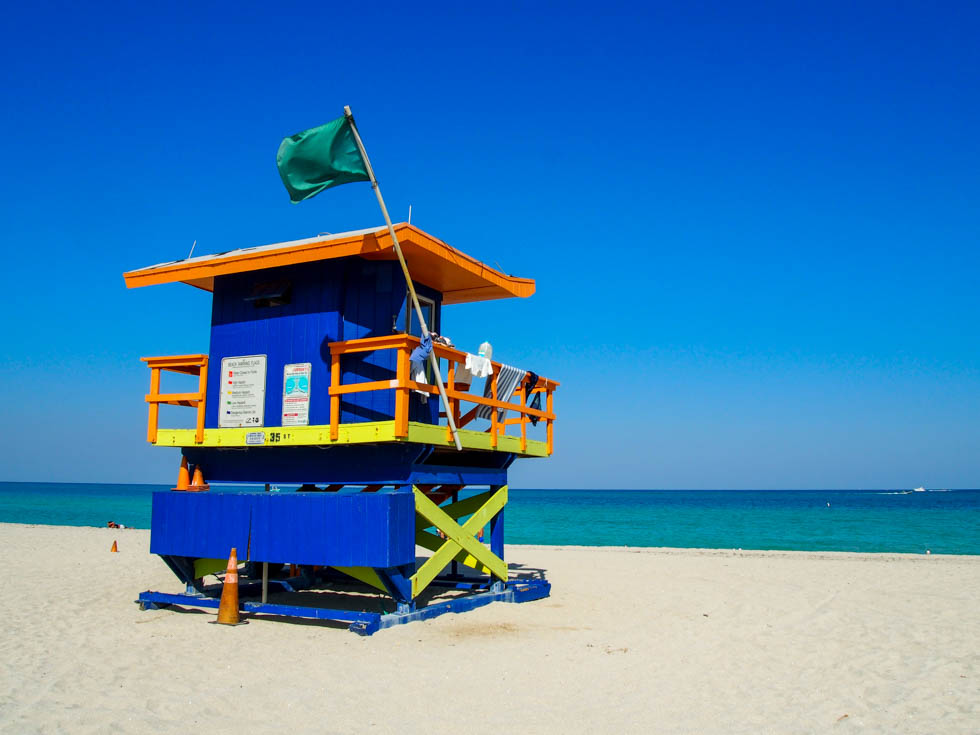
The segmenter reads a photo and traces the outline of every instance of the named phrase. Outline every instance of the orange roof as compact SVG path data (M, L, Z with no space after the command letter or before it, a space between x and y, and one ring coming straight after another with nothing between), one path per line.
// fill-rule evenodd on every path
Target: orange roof
M128 288L166 283L181 282L212 292L215 276L253 271L282 266L352 256L373 260L395 260L396 256L386 226L288 242L235 250L223 253L190 258L131 271L123 274ZM409 224L401 223L393 225L413 279L442 293L444 304L463 303L511 297L528 297L535 292L534 280L505 275Z

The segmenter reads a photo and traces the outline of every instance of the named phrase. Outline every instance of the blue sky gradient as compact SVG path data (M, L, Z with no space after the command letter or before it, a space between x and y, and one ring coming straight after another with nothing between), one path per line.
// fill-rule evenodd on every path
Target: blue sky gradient
M629 4L347 5L277 4L191 6L34 4L7 8L0 41L4 93L0 231L7 279L0 362L0 480L170 482L178 455L145 444L147 371L139 356L207 352L210 295L179 284L126 291L122 271L186 256L194 239L201 254L381 224L368 184L342 186L292 206L274 168L280 138L336 117L351 104L396 222L413 206L414 224L506 272L538 279L533 298L447 308L443 330L466 350L489 338L497 358L560 380L555 457L516 463L511 480L515 487L785 488L976 487L980 482L980 235L980 94L980 6L973 4L804 4L704 3L644 8Z

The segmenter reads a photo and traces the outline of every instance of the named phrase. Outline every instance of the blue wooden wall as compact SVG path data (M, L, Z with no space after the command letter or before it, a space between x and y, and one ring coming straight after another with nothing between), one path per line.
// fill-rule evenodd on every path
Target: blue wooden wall
M217 277L214 285L207 402L205 424L209 429L218 427L221 363L222 358L250 355L267 355L267 369L264 426L277 426L281 424L283 368L287 363L312 363L310 425L329 424L330 342L385 335L405 328L406 288L397 262L369 261L354 257ZM341 403L341 422L391 420L394 414L394 391L375 391L347 396ZM350 383L392 379L395 375L395 352L386 351L345 357L342 363L343 382ZM246 300L257 284L283 280L291 282L291 302L280 306L258 307ZM410 420L436 423L439 400L430 400L426 406L413 393ZM419 292L437 301L437 323L442 295L419 284Z
M368 566L382 568L415 563L415 523L414 500L411 492L360 494L290 493L190 493L158 492L153 494L150 549L153 554L224 559L235 546L240 560L345 566Z

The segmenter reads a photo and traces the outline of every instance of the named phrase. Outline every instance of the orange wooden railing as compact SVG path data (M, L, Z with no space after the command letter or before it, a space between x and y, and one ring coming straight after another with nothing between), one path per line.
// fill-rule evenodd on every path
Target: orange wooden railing
M380 390L395 390L395 437L408 437L409 395L412 390L423 391L438 396L437 386L410 381L410 354L420 344L419 338L404 333L385 336L330 343L331 359L331 384L329 392L331 404L331 439L336 440L339 435L340 401L343 395ZM449 363L446 378L446 395L457 427L463 427L475 418L479 405L504 409L503 419L498 418L498 410L492 411L489 430L491 447L497 448L498 436L504 434L507 426L518 425L520 429L520 449L525 452L527 447L527 425L533 416L546 422L546 438L548 455L553 453L553 429L554 419L553 394L559 383L540 377L528 395L525 391L530 375L525 376L515 390L511 401L502 401L497 399L497 380L501 367L500 363L492 362L491 391L490 397L455 389L455 377L457 366L465 365L466 353L437 343L432 346L436 357ZM378 351L387 349L397 350L395 378L391 380L372 381L343 385L341 379L341 358L345 355ZM527 403L535 393L544 393L546 399L545 410L531 408ZM461 403L477 404L464 415L461 411ZM447 440L451 440L451 431L447 423L446 428ZM507 412L517 413L516 417L507 418Z
M149 405L147 440L153 444L157 439L159 410L160 404L197 407L195 440L198 444L204 441L204 422L206 398L208 355L183 355L162 357L141 357L151 370L150 391L144 398ZM166 371L199 376L199 388L197 393L182 393L160 394L161 371Z

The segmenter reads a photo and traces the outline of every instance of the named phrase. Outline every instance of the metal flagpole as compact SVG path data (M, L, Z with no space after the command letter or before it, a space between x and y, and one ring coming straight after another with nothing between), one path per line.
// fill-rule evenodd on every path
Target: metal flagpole
M349 106L344 106L345 115L349 122L383 215L392 241L394 249L403 272L414 309L419 320L423 339L431 337L402 251L364 146L358 132ZM462 450L461 444L453 416L444 387L434 347L429 356L434 373L438 390L445 409L447 419L457 450Z

